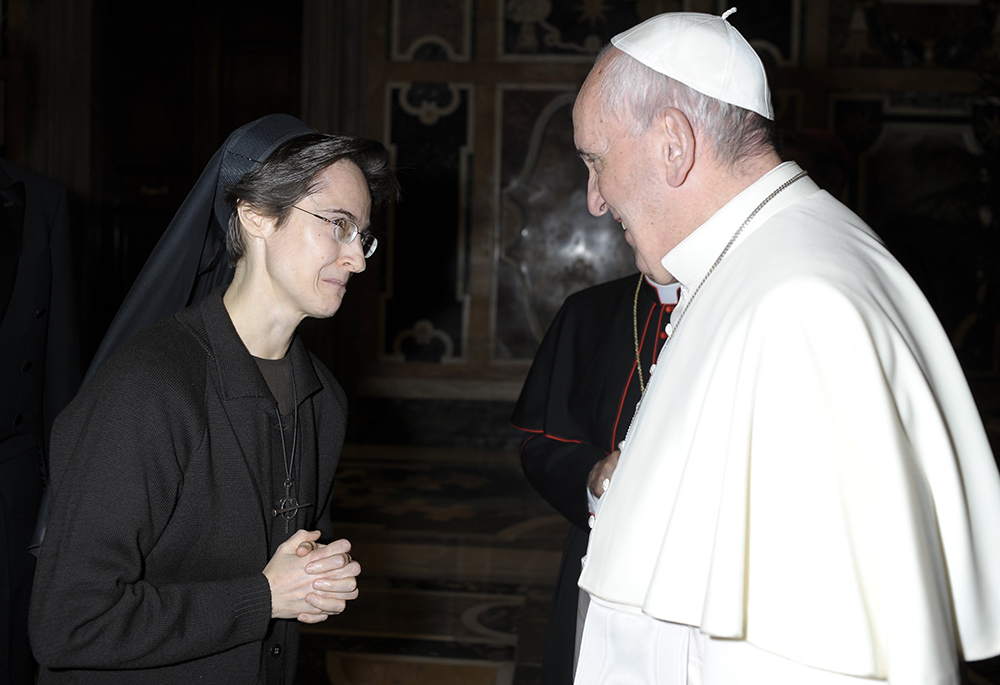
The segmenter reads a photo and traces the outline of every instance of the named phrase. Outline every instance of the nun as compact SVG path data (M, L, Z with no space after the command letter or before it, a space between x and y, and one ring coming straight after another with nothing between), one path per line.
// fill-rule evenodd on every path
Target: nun
M41 666L39 683L293 683L296 668L299 623L317 623L341 612L357 594L358 562L351 558L349 541L332 539L330 504L334 475L344 437L347 403L341 385L295 334L305 317L327 318L336 314L353 276L362 272L378 244L369 230L371 210L399 194L383 145L353 136L319 134L288 115L270 115L236 130L218 151L169 226L126 299L96 355L80 393L56 421L52 434L50 506L31 604L30 629L34 653Z

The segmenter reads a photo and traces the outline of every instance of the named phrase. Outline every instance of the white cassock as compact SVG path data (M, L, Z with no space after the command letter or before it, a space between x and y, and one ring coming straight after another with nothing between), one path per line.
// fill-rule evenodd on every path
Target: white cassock
M958 659L976 660L1000 654L1000 479L975 405L947 336L915 283L862 221L807 178L796 181L764 206L692 299L692 295L739 226L766 196L801 170L785 162L743 192L662 259L663 266L683 285L680 323L663 350L595 522L580 583L601 609L587 618L577 683L672 683L647 677L629 652L690 661L676 682L734 685L771 682L767 672L782 665L799 669L788 682L846 683L862 677L901 685L958 683Z

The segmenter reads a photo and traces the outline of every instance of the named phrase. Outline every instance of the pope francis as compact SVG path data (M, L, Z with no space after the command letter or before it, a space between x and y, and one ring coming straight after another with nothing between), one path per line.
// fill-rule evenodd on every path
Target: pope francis
M761 61L726 17L668 12L614 37L585 81L574 108L575 144L589 171L588 204L593 215L609 213L621 224L641 269L663 284L675 277L683 289L661 356L622 447L620 462L601 499L579 585L592 596L576 674L576 684L800 685L887 682L894 685L959 683L960 663L1000 654L1000 480L976 407L948 339L918 287L866 224L813 182L797 165L779 158L768 84Z

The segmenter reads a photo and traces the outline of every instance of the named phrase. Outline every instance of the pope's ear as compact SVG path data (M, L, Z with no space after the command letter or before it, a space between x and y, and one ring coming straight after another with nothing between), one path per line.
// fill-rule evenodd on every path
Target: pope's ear
M265 237L269 231L272 223L269 218L259 213L253 206L241 201L237 205L236 211L241 225L243 229L249 236L257 238Z
M673 187L678 187L684 183L694 163L696 142L693 128L687 116L679 110L674 108L667 108L661 113L657 123L663 135L662 140L662 160L665 167L666 179L669 185Z

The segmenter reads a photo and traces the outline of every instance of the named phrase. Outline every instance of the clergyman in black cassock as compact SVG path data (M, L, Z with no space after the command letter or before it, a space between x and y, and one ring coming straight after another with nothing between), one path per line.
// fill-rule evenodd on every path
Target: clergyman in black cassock
M521 461L525 474L536 490L572 524L566 539L545 642L542 681L548 685L570 685L573 679L579 598L577 583L588 541L590 513L586 493L588 477L595 465L613 452L624 437L652 365L665 337L663 332L676 300L676 285L663 287L664 304L657 288L636 274L588 288L569 296L554 319L539 348L512 415L511 424L527 433L521 447ZM640 372L636 363L636 345L643 365Z
M66 193L60 185L0 158L0 586L0 685L28 685L35 682L35 667L28 643L28 605L36 559L28 550L41 500L49 433L54 418L72 398L79 385L81 373L76 303Z

